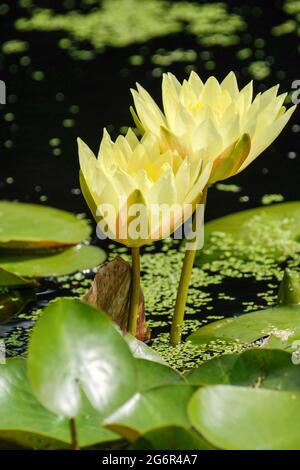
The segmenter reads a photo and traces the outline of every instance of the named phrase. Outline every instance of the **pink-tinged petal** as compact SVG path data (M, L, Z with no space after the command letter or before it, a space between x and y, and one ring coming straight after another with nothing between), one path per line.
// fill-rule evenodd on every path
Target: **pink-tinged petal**
M251 140L249 134L244 134L239 140L230 146L214 161L210 179L210 183L213 183L217 181L226 179L232 176L237 173L249 154L251 147Z

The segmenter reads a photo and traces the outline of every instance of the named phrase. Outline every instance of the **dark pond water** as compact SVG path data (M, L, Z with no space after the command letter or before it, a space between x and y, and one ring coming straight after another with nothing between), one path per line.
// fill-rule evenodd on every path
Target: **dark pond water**
M132 125L129 109L131 102L130 88L138 81L159 100L161 73L168 70L176 74L182 80L192 67L205 79L212 73L220 79L231 70L236 71L242 86L254 77L257 93L279 82L282 91L292 92L292 82L300 78L299 63L300 36L296 32L300 22L294 1L261 2L245 1L227 2L227 15L236 15L244 25L243 29L234 31L234 25L229 32L232 17L218 19L219 13L211 11L208 33L199 19L192 24L181 11L181 30L170 34L154 32L146 36L139 32L149 26L145 18L137 17L138 27L118 12L114 24L120 24L120 29L115 25L103 39L89 37L87 19L91 12L99 10L99 1L18 1L0 4L0 32L2 52L0 47L0 79L5 81L7 88L7 103L0 108L0 150L1 156L0 185L0 199L18 200L50 205L79 213L88 211L79 189L76 137L81 136L94 150L98 146L103 127L107 126L114 137L128 125ZM298 110L279 139L243 173L228 182L241 188L238 192L225 191L222 187L210 189L206 216L207 220L236 211L259 206L265 194L280 194L287 201L299 199L299 143L300 121ZM215 315L233 315L245 309L245 302L257 301L257 291L263 291L267 283L258 283L250 279L228 279L221 285L197 287L190 301L191 314L189 320L205 318L210 322ZM70 21L59 30L46 32L30 24L27 31L21 31L16 19L36 17L37 7L53 9L55 15L66 15L73 9L84 15L79 24L83 30L83 41L70 30ZM14 338L7 342L8 354L13 355L23 351L32 312L37 308L35 303L25 311L30 315L25 318L17 317L0 327L0 336ZM167 331L171 311L168 288L156 294L152 292L148 310L151 318L154 335ZM71 294L68 282L63 279L59 284L50 280L44 282L38 295L38 307L59 295ZM157 260L155 276L157 287L162 273L161 258ZM156 244L154 252L146 253L147 257L161 256L162 244ZM82 287L82 280L72 278L74 289ZM150 3L158 7L159 0L144 0L145 9ZM208 304L196 302L204 295L211 299ZM103 51L96 50L94 42L101 39ZM41 29L51 29L51 21L44 21ZM128 0L127 9L136 7L133 0ZM146 268L146 282L153 282L153 273L150 279ZM215 23L218 37L211 38ZM127 1L114 0L125 8ZM165 14L167 19L171 3L167 4ZM203 7L204 2L193 2L198 7ZM205 2L211 9L216 2ZM132 33L134 27L137 31L137 41ZM113 47L119 41L121 47ZM94 238L93 243L102 244ZM128 29L132 34L128 40ZM171 2L178 5L183 2Z

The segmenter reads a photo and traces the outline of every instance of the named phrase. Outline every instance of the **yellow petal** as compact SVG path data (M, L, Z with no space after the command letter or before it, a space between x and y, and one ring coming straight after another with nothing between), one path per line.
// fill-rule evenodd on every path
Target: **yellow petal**
M232 99L236 99L239 93L239 90L235 74L231 71L225 78L221 83L221 88L227 90L232 98Z
M135 111L133 107L131 105L130 108L130 112L134 121L136 127L142 136L144 134L145 130Z

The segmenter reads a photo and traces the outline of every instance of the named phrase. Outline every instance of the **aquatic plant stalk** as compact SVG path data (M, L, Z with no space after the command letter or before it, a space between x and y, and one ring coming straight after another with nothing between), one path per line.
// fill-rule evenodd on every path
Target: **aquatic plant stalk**
M70 426L71 442L71 446L72 450L80 450L80 448L78 442L77 431L75 418L71 418L69 422Z
M193 266L197 250L186 250L178 289L174 313L173 316L170 337L171 346L175 346L179 344L181 340L182 331L184 320L184 316L186 307L187 299L191 276ZM207 193L207 186L203 192L200 203L206 205ZM195 230L196 220L196 210L193 217L193 230Z
M129 320L128 329L129 333L134 336L136 335L138 314L139 306L140 280L140 251L139 247L131 247L132 259L132 264L131 287L131 296L130 301Z

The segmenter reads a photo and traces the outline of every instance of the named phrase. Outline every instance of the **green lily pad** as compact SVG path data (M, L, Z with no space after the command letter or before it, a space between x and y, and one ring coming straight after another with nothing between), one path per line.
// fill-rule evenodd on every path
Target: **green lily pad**
M300 371L298 366L293 363L291 354L280 350L273 350L251 349L238 354L234 354L226 355L212 359L187 373L185 377L189 384L201 386L223 384L244 386L281 390L300 390Z
M139 340L138 340L131 335L127 333L124 337L124 338L128 345L132 353L136 358L143 359L150 361L155 362L166 365L166 363L158 353L150 347L148 346L143 342Z
M85 394L92 405L103 413L110 413L130 398L136 390L137 379L134 359L126 343L106 314L94 308L75 299L59 299L48 306L38 320L29 343L28 362L28 372L33 391L41 403L52 412L71 418L78 414L82 400L81 391Z
M253 261L266 264L266 259L280 263L295 253L300 253L300 201L272 205L268 207L261 207L249 210L239 212L208 222L205 226L205 241L203 250L199 251L196 260L196 264L200 265L217 260L231 260L230 266L234 269L237 259Z
M194 387L183 384L175 384L155 388L142 393L138 392L128 401L116 411L105 419L104 424L108 428L130 441L134 441L140 436L157 428L172 426L178 426L189 430L190 424L187 415L187 404L194 391Z
M96 267L104 261L106 257L105 252L99 248L93 246L79 245L78 246L66 249L61 252L47 255L37 254L22 254L18 255L14 254L0 254L0 267L3 269L20 276L35 278L44 277L59 276Z
M15 290L17 289L10 290L0 293L0 324L9 320L15 315L21 313L28 304L36 300L35 290L31 288L24 288L26 289Z
M211 450L212 446L204 441L200 436L191 430L174 426L170 427L165 427L147 433L140 438L130 446L130 450ZM184 456L180 457L184 460Z
M138 390L142 392L154 388L164 385L169 385L184 382L183 376L173 369L165 365L160 364L156 362L152 362L148 360L142 359L136 359L136 364L138 375Z
M85 219L83 220L68 212L54 208L40 205L5 201L0 201L0 249L35 249L76 245L86 239L91 234L91 228Z
M193 396L188 407L188 414L193 426L205 439L216 447L227 450L300 450L300 392L267 390L225 385L202 387Z
M9 443L17 444L26 448L39 449L56 449L69 448L70 442L69 420L49 411L40 404L33 394L27 376L25 358L9 359L6 364L0 366L0 439L7 442L10 449ZM97 443L109 442L119 439L116 435L101 426L102 420L101 414L92 409L87 400L83 405L77 419L77 426L79 443L81 447L87 447Z
M32 284L37 284L35 280L31 280L25 279L12 273L5 270L0 267L0 288L3 287L10 287L8 288L17 287L24 287L29 286Z
M191 334L187 339L195 345L199 345L208 344L212 341L220 340L226 344L230 344L249 345L255 341L264 338L262 345L264 348L283 349L289 351L294 351L294 343L300 340L300 305L283 305L276 307L242 315L238 317L228 318L214 322L203 327Z

